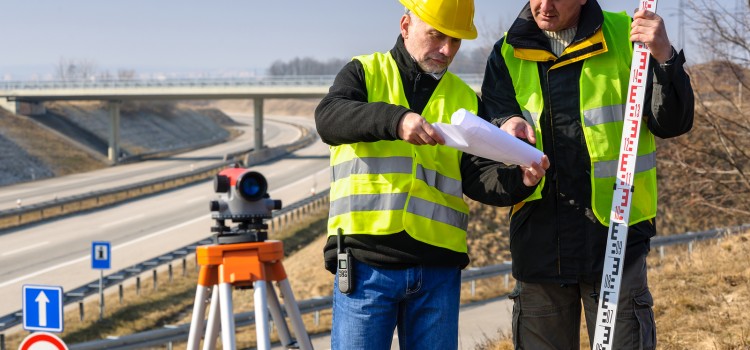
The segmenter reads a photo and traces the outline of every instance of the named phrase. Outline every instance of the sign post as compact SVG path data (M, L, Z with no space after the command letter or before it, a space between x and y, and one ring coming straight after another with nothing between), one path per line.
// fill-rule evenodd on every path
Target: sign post
M99 319L102 320L104 312L103 278L103 270L111 268L111 246L110 242L94 241L92 244L92 254L91 259L92 265L92 269L96 269L100 270L99 288L100 302L100 310Z

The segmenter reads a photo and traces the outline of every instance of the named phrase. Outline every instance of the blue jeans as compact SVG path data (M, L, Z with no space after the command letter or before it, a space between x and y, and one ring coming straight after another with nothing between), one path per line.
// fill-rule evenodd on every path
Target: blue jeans
M355 260L353 266L353 293L343 295L338 288L338 279L334 283L333 308L333 322L331 334L331 349L336 350L367 349L390 349L392 341L394 329L398 327L398 338L400 349L458 349L458 312L460 300L460 269L456 267L434 267L420 266L397 270L377 268Z

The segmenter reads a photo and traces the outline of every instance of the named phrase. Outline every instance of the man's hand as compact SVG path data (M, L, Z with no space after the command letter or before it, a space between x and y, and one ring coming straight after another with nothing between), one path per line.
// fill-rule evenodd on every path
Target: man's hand
M672 48L668 38L663 19L655 13L645 10L640 10L635 13L631 27L630 40L633 42L642 42L648 47L653 57L662 65L672 57Z
M415 145L428 145L445 144L443 137L437 132L433 126L429 123L419 114L412 112L408 112L400 119L398 127L398 134L401 139Z
M509 134L518 138L524 139L528 141L532 144L536 144L535 133L533 128L524 118L517 116L511 118L501 125L501 129Z
M520 166L523 173L523 182L526 186L531 187L537 185L542 178L543 178L545 174L545 170L548 169L550 164L547 156L543 155L540 163L533 162L531 167Z

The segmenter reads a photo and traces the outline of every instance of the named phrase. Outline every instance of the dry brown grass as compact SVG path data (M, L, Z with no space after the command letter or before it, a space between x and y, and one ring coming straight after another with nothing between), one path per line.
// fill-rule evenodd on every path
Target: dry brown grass
M649 280L650 287L655 300L654 312L657 325L657 344L659 349L670 350L750 350L750 263L750 232L741 235L695 244L691 253L686 246L669 248L663 260L659 262L659 256L653 253L650 259ZM476 349L487 350L512 349L512 342L509 336L503 336L493 341L489 341ZM581 349L589 349L589 341L586 331L581 331ZM581 330L585 330L584 322Z
M667 257L658 267L650 269L650 283L656 304L654 308L658 332L659 349L750 349L750 268L750 234L746 233L742 235L696 245L690 255L684 247L676 253Z
M740 236L728 237L722 240L695 244L690 255L686 246L668 248L664 260L660 262L658 254L652 254L650 261L650 283L656 302L655 311L658 330L659 349L709 349L713 350L750 349L750 319L747 311L750 303L750 232ZM141 296L136 296L132 286L126 288L124 304L118 304L116 289L108 293L105 320L98 322L98 298L87 303L85 321L79 321L77 307L67 311L63 338L70 344L117 335L125 335L170 324L189 323L197 276L194 263L189 261L187 277L181 277L181 271L176 271L174 282L167 284L166 272L161 274L159 288L154 292L150 277L144 277ZM334 277L323 268L322 251L325 238L324 234L325 212L306 219L299 227L287 230L289 235L315 237L309 244L300 244L301 249L289 253L284 262L297 301L330 294ZM503 276L477 282L474 297L470 293L470 284L464 284L462 291L462 303L486 299L507 293L509 289L504 286ZM330 310L321 313L317 324L311 314L303 317L309 334L330 330ZM234 313L253 311L252 290L235 290L234 295ZM479 345L476 349L491 350L512 349L512 342L506 332ZM239 327L237 345L241 348L254 346L254 327ZM487 208L471 204L478 226L486 225L489 220L481 220L492 213L503 212L503 208ZM475 249L473 264L482 261L495 264L504 254L491 253L495 256L480 256L484 250ZM504 230L499 227L494 233L479 235L478 240L485 244L494 236L498 245L502 244ZM16 348L24 334L8 335L9 348ZM582 350L588 347L588 337L582 332ZM511 278L509 287L514 286ZM175 344L179 349L183 344Z
M34 122L25 117L9 113L4 109L0 108L0 128L6 136L12 140L32 156L37 158L48 166L58 176L90 171L109 166L102 157L97 157L74 146L65 138L41 128Z

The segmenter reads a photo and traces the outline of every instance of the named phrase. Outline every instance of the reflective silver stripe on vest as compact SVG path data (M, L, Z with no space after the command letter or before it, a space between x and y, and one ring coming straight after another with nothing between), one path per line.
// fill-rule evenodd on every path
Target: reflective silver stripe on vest
M443 206L433 202L428 201L415 197L411 197L408 204L407 211L413 214L424 217L430 220L444 223L458 228L465 231L468 226L468 215L448 207Z
M410 174L412 171L412 158L408 157L368 157L364 158L356 158L336 165L331 168L331 177L333 182L348 177L353 174L377 174L400 173Z
M617 171L619 160L613 160L611 161L595 162L594 167L594 177L599 178L614 177L617 175ZM653 169L656 165L656 155L655 152L636 157L636 167L635 172L638 173Z
M340 198L330 203L330 208L329 217L333 217L351 212L362 211L373 211L400 210L404 209L408 193L391 193L389 194L358 194Z
M583 112L585 126L590 127L607 123L615 122L624 120L625 104L613 105L590 109Z
M535 127L538 123L539 113L533 113L529 111L523 109L522 113L524 118L528 123Z
M444 193L462 198L462 186L461 181L456 180L443 175L434 170L424 168L421 164L417 164L416 175L416 179L422 180L430 186L435 188Z

